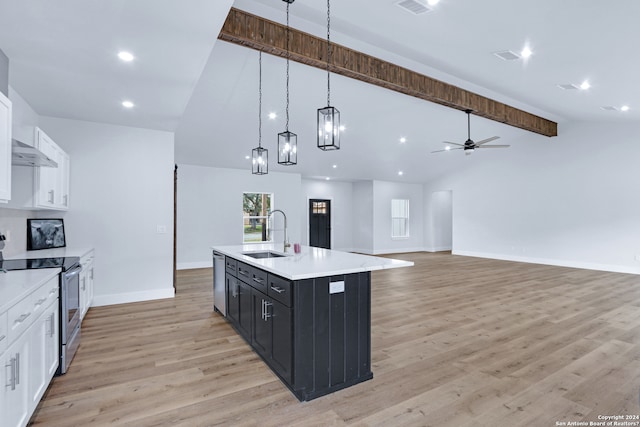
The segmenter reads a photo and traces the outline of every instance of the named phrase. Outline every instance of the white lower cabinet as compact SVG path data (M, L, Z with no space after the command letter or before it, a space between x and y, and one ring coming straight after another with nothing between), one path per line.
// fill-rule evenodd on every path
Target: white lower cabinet
M7 325L5 337L9 340L7 349L0 353L0 425L10 427L22 427L27 424L53 377L59 364L59 302L57 292L59 276L56 275L26 295L4 313L0 313L0 322L3 318ZM0 327L0 337L4 335Z
M30 351L28 334L24 334L9 347L2 357L3 373L2 384L4 384L2 399L4 403L2 425L11 426L25 426L30 418L31 412L29 411L30 403L28 385L28 371L27 366L29 362Z
M82 256L80 262L82 266L82 270L80 278L80 312L81 320L84 318L93 301L94 289L94 252L92 249L91 251Z

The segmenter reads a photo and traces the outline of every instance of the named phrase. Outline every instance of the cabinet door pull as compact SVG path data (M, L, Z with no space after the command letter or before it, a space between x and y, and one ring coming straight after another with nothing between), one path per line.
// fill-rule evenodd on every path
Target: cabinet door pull
M3 341L6 337L6 335L1 335L0 337L0 341Z
M238 269L239 274L243 275L244 276L249 276L248 271L245 271L241 269Z
M64 206L68 206L68 195L65 195L63 196Z
M53 204L54 202L54 190L49 190L48 193L48 202Z
M261 320L264 320L265 310L265 302L263 298L261 301L262 305L261 318Z
M83 277L82 280L82 290L85 291L86 291L86 277Z
M273 305L273 303L266 301L265 302L265 311L264 320L266 323L271 316L272 318L272 316L269 312L269 307Z
M55 333L55 323L54 314L56 313L51 313L50 320L50 337L54 337Z
M42 305L47 299L48 298L43 298L39 299L35 304L35 307L38 307Z
M264 279L263 279L259 277L254 276L253 279L256 282L262 284L264 283Z
M58 293L58 289L56 288L52 289L49 293L49 295L54 295Z
M286 291L284 290L286 289L275 286L271 286L271 289L279 294L281 294Z
M5 387L11 387L12 392L16 388L15 373L16 375L15 365L15 358L10 358L10 363L5 365L5 370L7 366L8 367L10 368L10 376L9 383L5 385L7 386Z
M23 322L32 314L30 313L25 313L27 314L22 314L19 318L15 320L14 324L19 324Z
M15 384L20 384L20 353L16 353L15 364L15 372L14 376Z

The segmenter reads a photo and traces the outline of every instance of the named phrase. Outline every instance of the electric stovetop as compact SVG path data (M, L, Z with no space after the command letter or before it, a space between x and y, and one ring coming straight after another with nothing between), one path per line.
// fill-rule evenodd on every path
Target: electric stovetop
M0 260L0 270L3 269L6 271L51 268L60 268L65 271L69 270L80 263L80 257L48 257L46 258L22 259Z

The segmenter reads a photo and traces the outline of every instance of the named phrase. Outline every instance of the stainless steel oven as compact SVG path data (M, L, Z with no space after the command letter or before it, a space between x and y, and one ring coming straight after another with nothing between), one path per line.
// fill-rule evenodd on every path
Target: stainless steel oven
M0 260L0 271L22 270L48 268L61 268L59 283L59 317L60 345L59 349L60 361L56 374L60 375L66 373L80 343L81 328L79 303L80 291L80 279L79 275L82 270L79 257L49 257L43 258Z
M79 347L81 331L80 326L80 311L79 302L80 292L80 280L79 275L82 269L78 261L78 263L63 271L60 276L60 361L57 373L59 375L66 373L73 357Z

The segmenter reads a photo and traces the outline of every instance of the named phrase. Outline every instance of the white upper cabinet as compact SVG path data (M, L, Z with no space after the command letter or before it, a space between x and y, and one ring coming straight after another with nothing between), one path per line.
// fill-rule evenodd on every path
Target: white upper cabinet
M70 164L69 157L49 136L36 126L35 131L35 146L43 153L53 160L58 164L58 168L42 167L38 167L34 168L34 207L38 208L60 210L67 210L69 206L69 168Z
M0 203L7 203L11 198L11 154L12 110L12 103L4 94L0 92Z

